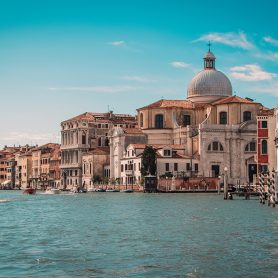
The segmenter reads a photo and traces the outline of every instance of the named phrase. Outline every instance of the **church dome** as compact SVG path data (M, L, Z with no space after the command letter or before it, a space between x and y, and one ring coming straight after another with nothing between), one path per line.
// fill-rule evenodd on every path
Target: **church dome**
M204 69L198 73L194 77L189 84L187 92L188 99L192 100L194 102L210 102L218 99L222 97L231 96L232 94L232 86L230 81L225 74L215 69L215 57L213 53L209 50L204 58Z

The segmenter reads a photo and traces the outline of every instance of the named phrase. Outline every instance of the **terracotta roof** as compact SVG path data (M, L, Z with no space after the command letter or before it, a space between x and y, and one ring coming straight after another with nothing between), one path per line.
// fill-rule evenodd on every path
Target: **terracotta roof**
M263 107L259 112L258 116L273 116L274 114L274 107L273 109L269 109L265 107Z
M193 108L193 104L191 101L187 100L166 100L162 99L153 103L138 109L136 110L142 110L152 108L169 108L173 107L186 108L191 109Z
M83 156L90 155L98 154L99 155L109 155L110 151L110 148L108 147L97 147L99 148L92 149L87 152L85 152L82 154Z
M242 98L238 96L235 95L233 96L226 97L217 101L211 104L215 105L222 104L237 103L254 104L258 104L258 103L245 98Z
M79 120L92 121L96 120L98 121L105 120L109 121L126 120L130 120L135 119L135 117L128 114L124 114L98 113L90 112L86 112L84 113L83 113L74 117L64 121L62 122L73 121L81 121Z
M184 149L186 148L182 145L175 145L159 144L130 144L130 146L132 146L137 149L143 149L147 146L151 146L156 149L161 149L165 147L171 147L173 149Z
M123 128L124 133L127 134L143 134L142 130L138 128Z

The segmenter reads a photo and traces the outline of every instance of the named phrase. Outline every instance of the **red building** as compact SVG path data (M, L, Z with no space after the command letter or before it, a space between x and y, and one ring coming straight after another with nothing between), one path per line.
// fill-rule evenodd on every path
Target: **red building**
M274 166L273 156L274 156L273 149L274 151L273 145L274 147L274 137L275 128L274 113L274 109L270 109L272 110L262 110L260 115L258 116L257 117L257 165L258 173L263 172L271 171Z

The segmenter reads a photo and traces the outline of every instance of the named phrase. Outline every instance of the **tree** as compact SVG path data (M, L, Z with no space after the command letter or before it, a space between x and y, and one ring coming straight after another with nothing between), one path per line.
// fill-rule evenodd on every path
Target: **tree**
M142 176L145 176L149 174L154 175L156 175L156 152L152 146L146 146L143 153L142 158L142 163L141 172Z

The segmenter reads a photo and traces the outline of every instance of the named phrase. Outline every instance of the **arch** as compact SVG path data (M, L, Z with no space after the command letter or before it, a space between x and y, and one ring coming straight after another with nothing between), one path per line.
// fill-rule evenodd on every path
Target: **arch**
M254 141L250 141L252 142L247 143L245 147L245 152L256 152L256 142Z
M143 127L143 122L144 118L143 113L140 113L140 127Z
M163 114L159 114L155 115L155 128L156 128L160 129L164 127L164 118Z
M221 111L219 114L219 124L227 124L227 116L228 116L226 111Z
M223 145L218 141L214 141L208 145L208 151L215 152L223 152L224 150Z
M243 114L243 121L245 122L246 121L250 121L252 119L252 115L250 111L244 111Z
M268 149L267 140L262 140L261 143L261 153L263 154L267 154L268 153Z

